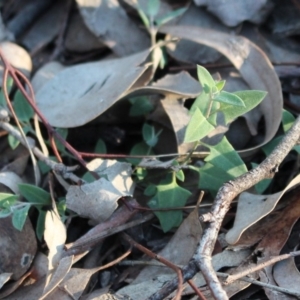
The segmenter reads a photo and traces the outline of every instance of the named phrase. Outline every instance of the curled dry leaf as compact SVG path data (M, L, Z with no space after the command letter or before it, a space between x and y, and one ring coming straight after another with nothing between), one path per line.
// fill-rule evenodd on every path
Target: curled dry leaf
M121 197L133 195L134 185L131 176L131 165L127 163L123 163L113 160L109 160L95 159L87 165L88 169L97 173L103 177L93 182L85 184L81 186L71 186L68 191L66 197L66 203L68 208L78 213L80 216L90 218L98 223L104 221L110 217L117 207L117 202Z
M0 244L0 273L12 273L11 279L16 280L20 278L29 268L32 262L37 250L37 244L36 240L35 233L29 220L27 219L23 228L22 231L17 230L12 223L12 217L10 216L5 218L0 218L0 237L1 235Z
M239 151L240 155L249 155L273 138L276 133L281 121L281 112L283 104L281 86L278 77L266 55L254 44L244 37L238 36L234 36L216 31L189 26L165 26L160 29L160 32L169 34L173 36L191 40L195 42L209 46L217 50L226 56L240 72L245 81L251 89L267 91L267 95L259 107L263 113L265 119L266 129L265 137L262 143L252 148Z
M300 174L289 183L283 191L276 193L272 195L256 195L246 192L242 193L239 197L237 210L233 228L228 231L226 235L226 241L230 244L235 244L239 239L243 232L252 225L254 224L274 210L278 202L285 193L294 187L300 184Z
M18 194L20 193L18 185L22 183L23 182L21 178L16 174L12 172L1 172L0 175L0 184L1 184L9 188L13 193ZM0 191L3 192L3 191L4 190Z
M85 23L92 33L110 48L119 56L126 56L143 50L150 46L150 39L148 35L128 17L126 13L117 0L108 0L104 1L94 0L76 0L80 12L83 18Z
M39 109L52 126L67 128L83 125L99 116L118 100L128 94L131 88L145 72L149 68L142 64L146 59L149 53L149 49L130 56L122 58L96 62L86 63L66 68L59 73L37 90L36 95L36 102Z

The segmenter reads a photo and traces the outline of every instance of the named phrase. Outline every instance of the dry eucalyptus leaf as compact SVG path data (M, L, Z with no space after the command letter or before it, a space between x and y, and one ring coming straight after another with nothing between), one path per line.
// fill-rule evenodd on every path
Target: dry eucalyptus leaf
M88 29L83 20L79 12L74 12L70 18L69 25L66 33L65 42L65 46L68 51L79 52L84 52L96 50L99 51L106 48L106 46Z
M61 258L61 255L63 251L65 242L67 237L66 232L66 228L59 215L57 209L47 211L45 221L45 225L44 238L49 250L48 258L49 260L49 270L53 269L57 265Z
M226 237L226 241L230 244L235 244L239 239L242 233L248 228L267 215L274 210L278 202L285 193L292 188L300 184L300 174L289 183L283 191L276 193L272 195L256 195L246 192L242 193L239 197L238 205L235 219L233 227L227 232Z
M28 31L26 31L21 40L23 45L31 52L41 48L51 42L58 34L61 29L61 21L66 13L66 9L67 1L58 1L53 5L39 18L32 25ZM48 25L51 24L51 26Z
M261 254L258 258L258 261L261 262L261 260L267 260L274 256L276 256L280 254L290 235L292 229L295 224L299 218L300 212L300 207L299 188L297 188L290 198L289 205L280 212L276 221L265 236L256 247ZM261 282L277 285L274 279L273 265L272 265L265 268L259 272ZM265 289L265 292L269 299L279 299L272 297L277 297L278 293L269 289ZM287 299L292 299L289 295Z
M36 94L36 102L39 109L52 126L67 128L80 126L94 119L104 112L118 100L126 95L134 84L144 73L148 67L141 65L147 58L149 51L147 50L128 57L103 61L80 64L66 68L57 74L40 88L38 90Z
M0 237L1 235L0 244L0 273L13 273L10 279L17 280L29 269L37 250L37 244L35 234L30 221L27 219L24 226L22 231L17 230L12 223L12 217L10 216L5 218L0 218Z
M13 273L1 273L0 276L0 290L6 282L10 280Z
M163 250L159 252L159 255L177 265L186 265L192 257L199 241L202 235L202 228L199 219L198 210L194 209L189 215L182 223ZM136 279L131 284L135 284L143 282L155 277L156 276L165 274L174 274L174 271L168 268L160 268L153 266L148 266L141 271Z
M183 38L179 41L175 43L168 43L166 46L169 54L174 58L179 61L185 62L193 64L205 64L214 62L220 58L221 54L216 50L211 48L204 45L200 45L192 41ZM199 27L203 28L207 28L229 33L229 29L212 16L204 9L191 4L188 9L176 23L178 25L185 25Z
M244 156L252 154L264 144L271 140L276 133L281 121L282 106L283 104L281 86L279 79L267 56L254 44L245 38L238 36L234 36L216 31L190 26L164 26L159 31L178 37L191 40L195 42L209 46L214 48L226 56L240 72L245 81L251 89L267 91L267 95L259 106L265 119L266 129L266 134L262 143L252 148L239 151L240 154Z
M145 299L158 290L168 281L176 278L176 275L168 274L164 274L153 277L146 281L136 284L132 284L125 287L117 291L119 292L117 293L129 295L132 299ZM215 270L217 271L224 267L232 267L240 265L251 253L251 250L231 251L226 250L212 257L212 262ZM205 280L201 273L198 273L193 279L194 283L198 286L202 286L206 284ZM186 287L185 291L188 292L194 292L190 287ZM174 292L172 295L174 296Z
M16 44L11 42L1 42L0 44L0 48L5 58L12 66L16 68L20 71L27 77L29 77L32 70L32 63L31 58L27 51L23 48ZM2 87L3 67L1 62L0 69L0 84Z
M123 163L113 160L109 160L95 159L87 165L88 169L97 173L103 177L93 182L80 186L71 186L68 191L66 197L66 204L68 208L78 213L80 216L89 218L97 222L97 223L102 222L109 218L116 209L118 207L117 202L121 197L133 195L134 185L131 176L131 165L127 163Z
M258 24L262 23L266 18L273 7L273 3L269 0L258 0L254 1L250 0L241 0L237 1L233 0L228 0L224 2L223 0L193 0L197 5L206 6L208 11L219 18L225 25L230 26L236 26L240 23L244 21L249 21Z
M45 288L43 292L43 295L39 298L40 300L45 299L49 299L45 297L47 297L63 280L69 272L73 263L73 256L68 256L61 259L51 278L49 283Z
M76 0L80 12L83 18L85 23L90 30L92 32L105 44L114 52L119 56L125 56L144 50L150 46L150 39L146 32L144 31L129 18L126 13L117 0L108 0L104 1L98 0Z
M0 172L0 184L1 184L7 187L15 194L20 194L18 185L22 183L23 183L23 181L19 176L12 172Z
M198 81L193 78L189 73L185 71L181 71L180 73L176 74L169 74L165 76L161 79L148 86L144 86L133 89L131 93L127 96L133 97L131 96L154 94L161 94L167 96L177 96L184 99L189 98L193 98L198 96L202 90L202 89Z
M37 70L31 81L32 86L36 94L49 80L50 80L54 78L57 74L65 68L61 63L54 61L53 61L43 65L41 68Z

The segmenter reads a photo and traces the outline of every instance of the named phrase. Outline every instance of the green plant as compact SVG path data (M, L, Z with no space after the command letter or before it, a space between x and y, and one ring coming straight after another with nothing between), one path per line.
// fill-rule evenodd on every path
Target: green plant
M169 22L175 18L183 14L188 8L183 8L177 9L166 14L162 16L159 16L160 0L148 0L147 7L143 8L138 2L137 6L137 10L140 17L150 36L151 40L151 47L155 46L157 42L157 34L159 27ZM160 63L160 67L163 68L165 64L165 57L162 50L162 47L155 47L152 53L152 62L158 61Z
M41 239L43 235L44 229L45 216L46 212L42 207L51 205L51 198L49 193L40 188L33 185L25 184L19 184L20 195L16 195L10 194L0 193L0 217L3 218L12 215L12 222L15 228L21 231L24 225L30 208L34 207L38 210L39 214L36 230L38 238ZM28 202L18 200L22 195Z
M194 142L193 151L200 145L209 149L210 153L204 160L204 164L200 167L196 167L191 164L187 167L199 173L199 188L208 190L213 196L223 183L247 172L247 167L224 135L217 144L210 144L205 139L209 134L217 128L219 119L224 120L224 125L227 125L236 118L251 110L261 102L267 93L255 90L240 91L232 93L224 91L225 81L215 81L208 71L201 66L197 66L198 78L203 90L194 102L190 110L191 119L186 129L184 141L187 143ZM157 186L149 185L145 190L145 195L150 196L149 206L155 210L159 210L169 208L169 211L155 211L156 214L164 231L170 230L171 228L180 224L182 216L182 212L173 208L184 206L190 194L188 190L178 185L177 180L184 181L184 174L180 167L189 163L189 161L181 162L174 161L172 166L177 166L177 172L173 171L160 181Z

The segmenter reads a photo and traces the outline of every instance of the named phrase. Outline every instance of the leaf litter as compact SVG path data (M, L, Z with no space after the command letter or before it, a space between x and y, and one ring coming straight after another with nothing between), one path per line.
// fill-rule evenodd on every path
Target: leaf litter
M43 125L44 119L59 132L64 127L66 140L77 149L77 154L67 145L58 147L63 162L66 166L77 164L75 158L84 158L84 163L77 173L77 181L67 172L58 174L64 181L63 186L49 176L49 171L41 164L43 179L39 190L29 187L34 184L34 172L27 153L9 131L0 132L1 147L0 170L1 193L0 228L2 233L1 296L10 299L90 299L95 295L100 299L150 299L162 289L164 284L177 278L175 271L143 256L131 247L140 244L183 269L193 257L203 233L199 216L209 211L213 196L224 182L235 178L264 159L262 148L284 131L288 125L281 121L284 100L289 111L296 116L299 111L297 103L286 102L282 95L293 97L299 90L298 80L294 73L299 63L298 41L289 35L298 35L296 20L294 26L278 18L278 7L271 1L260 1L253 5L246 1L222 3L218 1L120 1L112 0L66 1L39 4L31 0L16 9L11 0L1 6L1 50L9 62L31 81L45 144L50 150L50 160L56 154L51 141L46 138L47 125ZM239 195L222 225L225 234L220 234L212 259L215 272L226 272L220 280L226 282L225 276L240 274L280 254L293 252L298 246L299 207L297 194L299 182L298 150L296 145L263 195L252 189ZM292 299L290 295L299 292L296 285L299 280L297 259L293 257L252 271L252 279L289 290L286 295L269 286L254 288L255 283L238 280L224 286L228 296L239 299L248 292L247 299ZM233 93L247 107L244 114L232 113L229 104L222 103L223 113L215 112L210 124L196 120L206 120L198 107L192 117L189 110L203 90L196 76L196 64L202 64L209 69L215 80L226 79L225 90ZM24 106L20 120L27 135L35 136L28 109ZM192 279L207 299L213 299L203 276L199 273ZM260 105L251 110L259 102L240 91L251 89L265 91L267 95ZM147 28L147 21L156 26L169 19L165 26L158 26L156 50L151 52L151 26ZM194 290L185 283L182 299L196 299ZM201 189L209 190L199 207L194 207ZM188 152L195 147L193 142L203 138L204 146L197 147L192 158ZM17 107L16 87L5 83ZM137 243L129 247L121 232L129 234ZM89 255L97 255L92 267L84 268ZM242 158L226 152L231 142ZM1 94L0 107L7 109L5 98ZM228 100L228 94L220 94L218 101ZM97 279L95 275L108 276L107 281ZM130 114L131 105L135 105L135 115ZM96 154L96 144L99 156L88 156L87 152ZM28 22L23 18L23 11L28 12ZM46 192L53 185L53 196ZM179 296L174 292L167 299ZM39 159L45 164L48 158ZM161 160L160 155L169 155ZM15 25L22 24L22 30Z

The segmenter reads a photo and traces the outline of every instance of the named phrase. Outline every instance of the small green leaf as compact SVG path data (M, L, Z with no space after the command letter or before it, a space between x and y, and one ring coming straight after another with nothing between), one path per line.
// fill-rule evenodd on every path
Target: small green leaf
M98 140L95 147L95 153L99 153L103 154L107 153L107 150L105 142L100 138L99 140L98 138Z
M42 189L36 186L28 184L19 184L19 189L22 196L26 198L27 201L33 204L38 205L51 205L51 200L50 193L49 193Z
M223 103L229 104L233 106L246 107L243 101L240 97L235 94L223 91L222 91L216 95L213 99L215 101L217 101Z
M4 108L8 108L7 105L6 99L5 99L3 91L3 89L2 87L0 94L0 106ZM9 76L7 79L6 85L7 89L7 92L9 95L13 86L13 79Z
M238 154L231 145L225 137L215 146L206 145L210 150L210 154L205 158L206 164L199 169L200 177L199 187L203 189L207 189L213 194L215 194L224 182L234 179L248 171L244 163Z
M10 146L12 150L16 149L20 143L21 142L12 135L10 133L8 136L8 140L9 146Z
M292 126L295 120L295 118L291 113L286 110L283 109L282 116L282 121L284 132L287 132Z
M129 100L132 104L129 113L130 116L141 116L146 114L152 111L154 108L153 104L149 101L148 97L144 96L140 96L142 97L136 97L132 98Z
M176 178L182 182L184 182L185 178L185 176L183 170L180 170L176 172Z
M160 0L148 0L147 10L147 14L151 17L154 18L158 13L160 5Z
M14 96L13 105L15 112L19 120L25 122L29 122L29 120L33 117L34 113L34 111L28 102L23 95L19 89L15 94Z
M39 212L36 227L36 233L39 240L39 241L43 241L42 240L44 234L45 228L45 223L46 211L42 210L43 209L38 209Z
M0 193L0 208L4 209L9 208L13 205L14 205L17 200L18 200L18 196L16 195L5 193Z
M161 184L157 186L157 193L155 197L147 204L152 208L171 208L180 207L185 205L186 201L191 194L189 191L177 185L176 180L168 184ZM164 232L168 231L174 227L179 226L182 220L182 211L154 211L155 215L159 218L160 223Z
M144 168L137 168L136 171L136 176L139 181L140 181L144 180L148 173L148 171Z
M151 148L145 142L141 142L136 144L131 148L130 155L152 155L154 154ZM138 165L140 163L141 159L142 158L128 158L127 160L134 165Z
M284 136L280 135L273 139L265 145L262 148L262 150L266 156L269 156L270 154L274 149L281 141L283 137Z
M28 204L23 207L19 209L14 210L13 212L12 221L13 225L17 230L22 231L24 225L31 205L29 204Z
M226 80L221 80L217 82L216 81L215 85L218 91L220 92L224 87L226 83Z
M187 9L188 8L181 8L176 10L175 10L169 13L168 13L164 16L155 20L156 25L159 27L163 25L177 17L178 17L183 14L184 14Z
M153 148L156 145L158 141L158 137L162 131L161 131L156 134L155 132L155 128L152 126L146 123L143 126L142 130L143 138L145 142L148 146Z
M152 184L149 184L144 191L144 195L151 197L149 196L154 196L157 191L156 185Z
M245 107L237 106L233 106L229 104L221 103L220 104L220 110L224 115L226 124L227 124L232 121L239 116L240 116L251 110L255 107L263 100L267 93L262 91L252 90L248 90L250 91L241 91L235 92L233 93L243 100Z
M205 92L206 93L210 93L215 86L215 82L213 78L209 72L203 67L199 65L197 65L197 71L198 79Z
M65 140L66 140L68 133L68 129L66 128L56 128L56 132ZM54 138L56 143L57 148L60 152L64 152L65 148L60 141L56 138Z
M198 108L197 108L192 116L190 121L186 129L184 141L185 143L198 141L204 137L210 132L214 130L214 126L211 125L206 119Z

